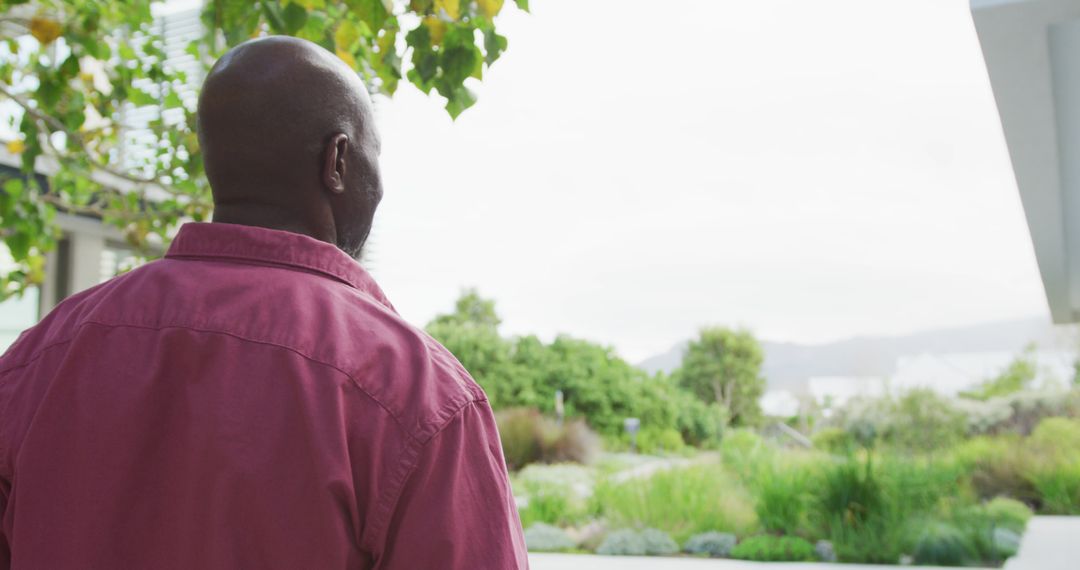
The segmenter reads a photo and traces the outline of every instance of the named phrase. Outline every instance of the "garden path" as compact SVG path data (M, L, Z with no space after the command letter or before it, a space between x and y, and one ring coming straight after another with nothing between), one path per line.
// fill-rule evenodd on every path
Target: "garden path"
M612 478L613 482L620 483L634 479L647 478L658 472L678 468L683 468L712 462L716 460L716 453L702 453L693 458L670 457L642 464L616 473Z

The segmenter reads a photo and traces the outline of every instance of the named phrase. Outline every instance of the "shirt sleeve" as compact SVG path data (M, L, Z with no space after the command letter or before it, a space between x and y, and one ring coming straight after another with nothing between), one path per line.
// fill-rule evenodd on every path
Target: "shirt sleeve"
M0 523L0 570L10 570L10 550L8 538L4 532L3 525ZM10 485L0 476L0 521L4 520L10 491Z
M8 417L5 385L0 384L0 570L10 570L11 558L9 540L5 533L3 522L6 517L6 511L11 491L10 474L4 473L7 471L8 451L7 445L3 438L4 432L3 420ZM10 380L0 373L0 383ZM4 359L0 358L0 366Z
M406 481L386 531L384 549L375 566L376 570L411 570L427 568L446 570L527 570L528 564L521 526L510 487L498 433L490 407L486 401L469 403L425 445L410 476Z

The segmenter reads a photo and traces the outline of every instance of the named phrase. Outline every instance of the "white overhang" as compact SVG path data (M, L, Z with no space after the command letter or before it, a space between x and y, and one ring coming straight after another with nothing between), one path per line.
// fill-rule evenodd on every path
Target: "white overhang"
M1053 320L1062 323L1080 321L1080 0L971 0L972 12L995 97Z

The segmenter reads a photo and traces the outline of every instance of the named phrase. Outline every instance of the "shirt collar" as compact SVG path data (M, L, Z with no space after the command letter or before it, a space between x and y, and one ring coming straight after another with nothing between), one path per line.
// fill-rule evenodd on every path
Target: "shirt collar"
M241 261L292 267L317 273L343 282L374 298L377 302L393 310L389 301L369 273L355 260L333 245L305 235L290 232L236 224L191 222L183 225L174 239L165 258L198 258Z

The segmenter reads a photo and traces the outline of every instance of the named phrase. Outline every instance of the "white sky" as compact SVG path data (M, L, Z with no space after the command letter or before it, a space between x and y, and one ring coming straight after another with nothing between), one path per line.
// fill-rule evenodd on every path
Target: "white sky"
M404 85L393 101L379 100L386 196L376 223L369 266L403 316L419 324L450 308L461 287L473 286L496 300L508 333L570 334L613 345L633 361L661 352L708 324L746 325L766 339L819 342L861 334L886 334L1047 313L1043 292L982 58L965 0L689 0L671 4L640 0L534 0L531 16L508 9L501 23L511 48L485 77L478 104L452 124L437 102Z
M501 26L511 46L478 88L481 101L454 124L437 102L404 83L395 99L378 101L386 195L376 223L368 265L404 317L420 325L449 308L462 288L473 286L497 301L507 334L569 334L612 345L633 362L663 351L707 324L748 325L762 338L816 343L862 334L889 334L1047 313L1042 287L966 0L686 0L675 3L640 0L532 0L533 14L518 13L508 0Z

